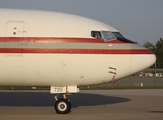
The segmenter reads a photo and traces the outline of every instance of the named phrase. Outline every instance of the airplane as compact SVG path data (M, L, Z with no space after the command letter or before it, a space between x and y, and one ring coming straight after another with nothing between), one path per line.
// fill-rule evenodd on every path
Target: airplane
M1 17L0 22L1 31L0 29L0 86L46 86L50 87L50 93L55 95L55 101L54 108L57 114L68 114L71 110L71 103L66 94L71 94L79 92L79 87L84 86L102 84L114 81L138 72L149 67L155 63L156 57L151 51L132 41L123 36L118 30L104 23L88 18L71 14L51 11L32 10L14 9L7 9L1 8L0 13Z

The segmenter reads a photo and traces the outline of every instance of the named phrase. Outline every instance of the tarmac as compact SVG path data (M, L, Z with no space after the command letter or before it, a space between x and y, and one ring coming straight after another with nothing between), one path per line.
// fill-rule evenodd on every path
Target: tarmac
M49 93L49 91L0 91L0 120L57 120L163 120L163 89L154 89L146 90L140 89L142 90L84 90L79 93L68 96L71 101L72 105L71 113L62 115L56 113L53 106L54 104L54 96Z

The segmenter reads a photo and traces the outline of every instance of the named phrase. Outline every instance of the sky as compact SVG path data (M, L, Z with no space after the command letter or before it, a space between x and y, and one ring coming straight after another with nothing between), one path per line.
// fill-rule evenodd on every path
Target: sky
M73 14L82 16L97 20L105 23L117 29L127 38L133 41L135 41L141 44L142 45L146 42L150 42L154 44L161 38L163 38L163 0L0 0L0 8L9 8L24 9L43 10L54 11ZM4 15L0 15L2 18L3 16Z

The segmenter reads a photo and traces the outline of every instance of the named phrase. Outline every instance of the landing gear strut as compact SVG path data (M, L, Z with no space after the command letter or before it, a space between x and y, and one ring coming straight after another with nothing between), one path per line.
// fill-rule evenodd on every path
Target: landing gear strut
M54 108L58 114L66 114L70 112L71 110L71 102L67 99L66 94L63 94L62 93L63 97L63 98L58 99L57 97L60 95L62 94L60 94L59 93L56 97L55 95L55 99L56 101L54 105Z

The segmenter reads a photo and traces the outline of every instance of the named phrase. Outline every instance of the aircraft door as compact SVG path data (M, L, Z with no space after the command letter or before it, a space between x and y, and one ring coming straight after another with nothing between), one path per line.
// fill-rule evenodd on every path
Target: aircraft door
M14 55L16 53L17 55L21 55L23 52L23 45L24 29L24 25L25 25L24 21L15 20L11 20L7 22L6 33L6 37L8 37L8 40L5 45L6 45L6 54L8 54L8 55L13 53L14 51Z

